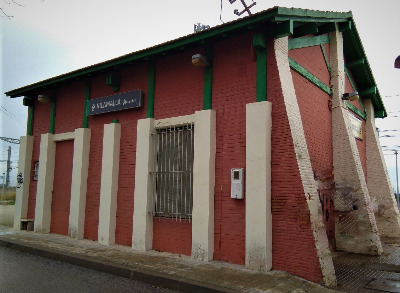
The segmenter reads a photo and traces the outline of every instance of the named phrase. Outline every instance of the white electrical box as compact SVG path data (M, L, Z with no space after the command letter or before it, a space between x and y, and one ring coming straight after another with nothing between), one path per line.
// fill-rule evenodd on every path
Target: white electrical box
M243 168L232 168L231 171L231 198L236 199L243 199L244 197L244 177Z

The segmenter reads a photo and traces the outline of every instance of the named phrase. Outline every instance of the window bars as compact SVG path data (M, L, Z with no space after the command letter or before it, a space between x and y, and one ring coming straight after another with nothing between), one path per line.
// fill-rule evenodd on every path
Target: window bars
M153 187L153 196L154 216L159 217L170 218L178 220L187 219L190 221L192 217L193 197L193 169L194 147L194 124L183 125L157 129L153 132L154 150L154 163L152 175Z

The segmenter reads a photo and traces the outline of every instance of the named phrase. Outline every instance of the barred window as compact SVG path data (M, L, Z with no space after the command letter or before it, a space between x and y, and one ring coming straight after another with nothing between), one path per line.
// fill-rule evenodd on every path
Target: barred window
M153 191L154 215L158 217L163 217L179 219L191 219L192 215L193 199L193 167L194 145L194 124L188 124L181 126L174 126L155 130L154 137L154 162Z

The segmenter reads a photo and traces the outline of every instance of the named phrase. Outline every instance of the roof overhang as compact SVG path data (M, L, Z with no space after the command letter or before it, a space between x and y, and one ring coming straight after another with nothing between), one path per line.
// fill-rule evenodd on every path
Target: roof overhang
M249 31L263 31L270 37L278 38L285 36L299 37L310 34L324 34L338 29L343 32L344 40L344 55L353 75L361 95L365 98L371 98L375 109L376 117L386 117L387 115L368 62L360 39L353 20L351 12L329 12L291 8L275 7L265 11L234 21L224 24L152 47L125 55L100 63L51 78L29 85L9 91L4 94L12 98L22 96L30 96L39 91L45 90L73 80L89 78L100 73L114 71L120 67L148 61L156 58L161 55L171 54L189 48L232 36L238 33Z

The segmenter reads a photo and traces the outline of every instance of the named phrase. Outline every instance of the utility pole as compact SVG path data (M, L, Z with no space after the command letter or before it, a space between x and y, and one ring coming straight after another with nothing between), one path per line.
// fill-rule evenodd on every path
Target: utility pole
M7 149L8 153L7 162L6 179L6 190L9 186L10 182L10 172L12 168L11 167L11 146L8 146L8 151Z
M397 159L398 151L396 150L394 150L394 153L396 157L396 179L397 191L396 196L397 204L398 208L400 206L400 202L399 195L400 197L399 190L399 186L398 169L398 163Z

